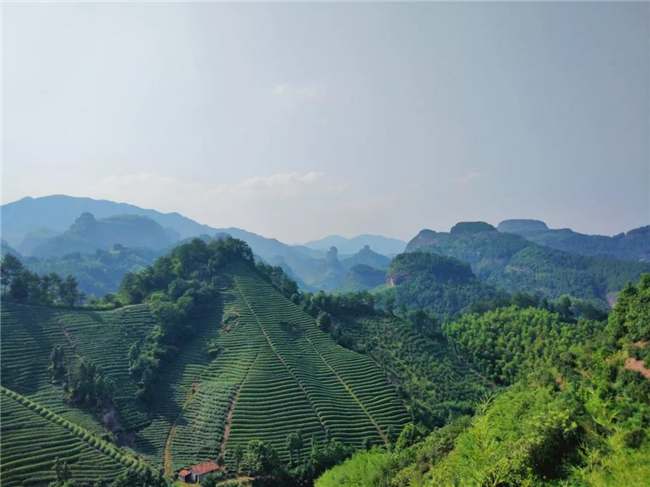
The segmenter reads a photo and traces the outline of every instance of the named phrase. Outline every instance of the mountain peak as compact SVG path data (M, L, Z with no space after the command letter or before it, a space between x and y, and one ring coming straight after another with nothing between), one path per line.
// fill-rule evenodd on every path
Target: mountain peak
M487 232L496 232L497 230L493 225L480 221L475 222L460 222L453 226L450 231L451 234L471 234Z
M530 219L508 219L510 220L505 220L499 223L497 228L499 232L506 233L512 233L526 237L548 231L549 229L546 223L540 220Z

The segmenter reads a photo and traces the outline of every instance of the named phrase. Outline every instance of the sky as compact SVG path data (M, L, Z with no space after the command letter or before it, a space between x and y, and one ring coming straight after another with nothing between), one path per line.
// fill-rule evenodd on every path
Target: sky
M483 220L495 224L506 218L539 218L551 227L611 235L650 223L650 3L531 3L334 3L241 4L209 3L4 3L2 18L2 203L25 197L64 194L126 202L165 212L174 211L216 227L234 226L289 242L302 242L332 234L351 236L368 232L408 240L424 227L446 232L455 222Z

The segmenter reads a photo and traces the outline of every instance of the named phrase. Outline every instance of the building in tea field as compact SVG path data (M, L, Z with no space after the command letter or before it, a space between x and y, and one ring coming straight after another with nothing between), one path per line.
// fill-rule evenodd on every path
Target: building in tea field
M219 465L213 461L209 461L187 468L189 469L184 469L179 472L179 480L188 483L194 483L201 482L207 475L215 472L220 469Z

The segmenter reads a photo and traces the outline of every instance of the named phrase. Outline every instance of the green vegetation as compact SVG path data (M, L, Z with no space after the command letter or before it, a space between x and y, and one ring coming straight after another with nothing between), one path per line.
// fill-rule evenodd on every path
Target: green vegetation
M549 229L544 222L533 220L507 220L499 224L498 228L500 232L514 233L528 239L533 242L543 246L581 255L606 258L648 262L650 258L650 226L641 227L612 237L599 235L587 235L575 232L570 229Z
M49 238L32 250L31 254L37 257L59 256L77 252L84 254L93 254L98 249L107 250L117 243L127 247L145 247L153 249L160 249L168 246L180 238L168 234L158 223L146 216L134 215L115 215L98 220L90 213L83 213L75 221L67 231L62 234Z
M611 304L613 298L630 280L637 281L643 272L650 272L650 264L578 255L538 245L514 234L497 232L495 228L481 222L468 224L458 223L449 234L423 230L408 244L407 252L423 251L436 253L461 260L470 264L475 274L480 280L511 292L526 292L554 299L566 294L583 299L596 299Z
M485 401L474 418L460 418L424 437L421 428L406 427L393 448L378 448L359 454L323 475L316 483L317 487L365 485L370 486L544 485L645 486L650 471L647 461L650 451L650 381L629 365L631 347L646 347L634 340L648 338L647 328L636 334L639 312L647 312L648 276L644 276L638 286L628 286L625 298L614 309L606 330L595 323L586 338L590 324L561 322L559 316L543 309L524 309L513 307L466 316L443 327L449 339L473 360L480 357L482 368L505 382L517 381L501 393ZM497 325L506 327L496 335Z
M309 486L320 475L319 485L634 485L634 479L646 479L650 419L648 367L650 276L644 276L636 286L627 285L605 324L604 304L560 295L553 301L536 294L508 294L477 280L470 266L454 258L422 251L397 256L388 271L394 287L373 293L365 291L346 294L302 293L281 267L254 263L252 250L242 241L228 238L208 241L197 239L178 246L140 271L125 275L117 293L92 304L109 309L74 308L65 280L35 278L14 257L4 257L2 272L3 291L1 340L2 368L2 483L9 485L52 483L53 487L71 487L85 481L101 487L164 486L182 468L213 459L226 468L205 483L251 476L255 485ZM454 230L454 235L473 239L499 233L471 223ZM45 447L32 448L32 438Z
M418 420L430 426L441 426L460 415L473 413L475 404L492 388L487 381L470 370L465 361L460 359L442 335L437 320L421 312L412 312L406 320L396 316L384 316L368 313L355 316L347 314L335 314L334 323L330 330L331 336L341 345L372 357L394 383L412 415Z
M6 254L2 260L1 269L1 276L2 294L4 298L16 302L43 305L58 305L70 307L80 304L85 300L85 294L79 291L76 279L70 275L64 279L56 273L52 273L41 276L24 268L23 264L12 254Z
M119 416L120 427L131 430L147 422L147 416L134 400L138 386L129 372L128 349L133 341L141 340L154 328L154 322L147 305L141 305L110 311L71 311L52 308L22 305L13 303L2 303L1 351L2 355L2 384L98 434L106 433L105 427L114 435L120 435L114 417ZM82 360L86 367L102 371L101 376L116 385L114 393L109 394L111 401L95 400L86 403L86 394L74 396L81 400L75 408L67 406L71 391L62 386L68 381L68 372L74 372ZM113 402L117 410L104 416L104 405ZM74 384L82 385L89 382L73 379ZM90 396L96 399L104 395L95 393Z
M62 275L71 275L77 280L79 289L88 296L91 303L98 297L104 296L108 293L117 293L120 284L125 275L130 272L139 272L153 262L159 253L151 249L142 248L136 249L128 248L117 244L106 250L99 249L91 254L72 253L61 256L43 258L29 257L22 259L24 265L33 272L42 276L53 272Z
M2 484L7 486L38 485L56 479L55 463L65 462L71 476L80 481L95 480L99 477L114 479L129 467L137 467L137 471L145 471L149 468L123 452L118 448L94 435L89 431L67 420L50 410L14 392L2 387L0 391L0 403L2 445L0 473L2 480Z
M398 395L372 359L338 346L322 329L332 325L329 316L320 310L316 318L303 310L296 285L278 268L254 264L250 248L240 241L226 239L207 242L198 239L179 246L138 273L127 274L111 303L119 308L104 311L28 305L14 302L2 302L2 385L38 404L106 441L129 445L127 451L170 476L180 469L204 461L218 459L230 468L230 475L251 473L272 484L310 483L315 476L352 454L353 449L391 441L411 419ZM61 486L89 480L75 470L74 463L61 456L61 462L48 466L44 474ZM104 476L99 470L93 480L103 476L115 486L130 482L142 483L123 468ZM7 288L10 293L16 283L12 267L7 265ZM39 470L37 466L24 472L28 476ZM16 265L18 275L25 271Z
M619 295L619 298L615 307L611 314L607 329L614 339L628 338L633 341L645 341L650 340L650 274L645 274L641 279L638 285L634 286L630 282Z
M479 281L474 275L469 265L456 259L422 251L398 255L393 261L387 273L388 288L377 294L378 306L390 311L396 307L403 307L409 310L423 309L441 318L469 309L473 304L482 301L489 301L499 297L505 297L506 293Z
M511 384L542 366L551 366L571 354L574 347L587 345L604 327L586 320L580 320L576 323L561 321L559 315L545 309L535 308L522 309L516 306L511 306L480 314L467 314L443 325L443 333L461 355L470 359L471 363L487 378L500 384Z
M335 292L341 293L358 292L373 289L386 283L386 271L382 269L378 269L364 264L357 264L350 268L344 277L342 282Z

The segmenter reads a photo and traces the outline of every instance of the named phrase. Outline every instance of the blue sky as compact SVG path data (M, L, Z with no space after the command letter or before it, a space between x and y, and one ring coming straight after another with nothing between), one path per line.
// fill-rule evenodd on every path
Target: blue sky
M445 230L459 220L485 220L495 224L505 218L541 218L553 227L569 227L589 233L613 234L650 223L650 4L646 3L523 3L295 4L122 3L84 4L3 4L3 203L30 196L60 193L110 199L183 214L217 227L236 226L294 243L330 234L378 233L408 240L424 227Z

